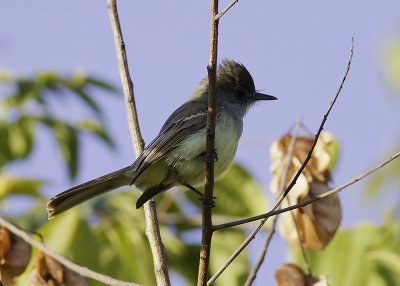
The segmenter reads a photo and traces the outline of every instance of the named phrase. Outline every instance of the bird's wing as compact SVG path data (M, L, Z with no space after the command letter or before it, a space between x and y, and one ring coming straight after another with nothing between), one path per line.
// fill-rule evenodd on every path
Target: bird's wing
M203 101L192 101L194 100L185 103L172 113L161 129L157 137L147 146L143 152L132 165L133 170L135 170L136 176L133 181L148 167L161 159L169 152L179 145L180 143L191 135L206 127L207 113L207 103Z

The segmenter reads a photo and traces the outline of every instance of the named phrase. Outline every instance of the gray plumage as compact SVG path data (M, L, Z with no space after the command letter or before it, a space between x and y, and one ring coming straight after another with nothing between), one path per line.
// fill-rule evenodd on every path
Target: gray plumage
M136 207L140 207L152 197L176 185L197 185L203 181L205 168L204 157L206 146L206 131L208 88L208 78L204 78L188 101L173 112L162 127L157 137L147 146L143 152L132 165L69 189L50 199L47 205L48 214L50 218L96 196L125 185L134 185L143 192L137 202ZM277 98L256 92L253 80L250 74L243 65L231 60L224 60L217 70L217 94L216 101L217 109L215 139L215 146L218 157L214 167L216 177L222 174L230 165L236 152L237 144L242 132L243 117L251 105L258 100L272 100Z

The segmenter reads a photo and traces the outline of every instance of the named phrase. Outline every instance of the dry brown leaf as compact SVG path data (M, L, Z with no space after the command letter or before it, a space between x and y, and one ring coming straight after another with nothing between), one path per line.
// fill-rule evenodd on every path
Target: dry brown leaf
M284 264L284 265L278 268L275 272L275 278L277 282L277 286L306 286L306 276L302 270L301 268L294 264Z
M10 232L6 229L4 227L0 226L0 264L1 266L4 262L5 264L5 258L8 252L11 247L11 241Z
M36 262L36 266L30 276L28 282L28 286L72 286L76 285L83 286L88 285L86 278L70 270L55 260L39 251Z
M0 225L0 280L7 283L12 282L14 278L18 276L24 272L30 260L32 250L30 245L25 242L24 240L10 232L5 228Z
M327 278L324 276L315 277L311 276L305 274L301 268L296 265L291 263L287 263L280 267L275 271L275 278L277 282L277 286L328 286Z
M340 201L337 195L333 195L315 202L302 208L291 211L293 213L287 212L282 214L279 226L279 230L282 236L286 238L291 244L299 244L299 241L301 240L304 247L309 249L322 250L333 238L341 222L341 208ZM313 183L315 184L311 184L310 195L298 201L301 202L319 194L325 192L329 189L323 184ZM297 231L299 232L300 236L300 240L299 240ZM288 205L287 201L284 206Z
M297 210L293 210L291 213L287 212L282 214L279 224L279 229L282 236L292 243L297 243L301 240L304 247L314 249L322 249L330 242L339 226L341 219L341 208L338 196L334 195ZM331 156L329 152L329 147L333 140L333 136L329 133L323 132L314 149L311 159L282 204L282 208L302 202L324 192L328 191L328 184L330 177ZM281 191L280 188L285 158L287 154L292 135L286 135L279 140L275 141L271 147L271 171L273 175L270 186L273 193L278 197ZM299 137L296 140L285 186L287 185L305 160L313 142L313 138Z

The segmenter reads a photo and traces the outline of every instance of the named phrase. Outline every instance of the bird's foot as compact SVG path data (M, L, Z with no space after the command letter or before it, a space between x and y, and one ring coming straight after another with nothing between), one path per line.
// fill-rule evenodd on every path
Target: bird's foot
M215 162L219 161L218 160L218 154L216 149L214 149L213 154L213 158L212 158L214 161ZM203 155L203 158L204 162L208 163L211 161L207 159L206 156L206 152L205 152L201 155Z
M214 198L215 199L217 198L213 197L211 200L207 200L207 202L204 198L204 194L203 197L201 197L199 198L202 203L204 209L205 208L214 208L215 206Z
M199 199L203 204L204 206L204 194L199 191L194 187L187 183L181 183L182 185L186 187L190 190L196 193L199 197ZM216 199L216 197L212 197L212 201L214 199ZM213 207L215 205L213 201L212 203L214 205L210 207Z

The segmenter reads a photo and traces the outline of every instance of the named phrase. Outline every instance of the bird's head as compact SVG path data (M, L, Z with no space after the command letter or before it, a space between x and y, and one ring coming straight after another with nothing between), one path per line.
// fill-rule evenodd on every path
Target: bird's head
M217 101L223 101L234 105L238 104L242 107L244 112L255 102L263 100L276 100L277 98L273 96L260 93L256 91L253 79L251 75L245 66L232 60L224 59L222 63L218 66L217 73L217 86L218 92L217 97ZM199 98L204 98L206 101L208 94L208 77L205 77L200 84L192 96L192 99Z
M260 93L256 91L253 79L251 75L244 65L236 62L232 60L224 59L217 69L217 82L218 90L225 91L229 91L225 93L228 101L235 101L240 103L247 108L253 103L257 101L264 100L276 100L277 98L273 96Z

